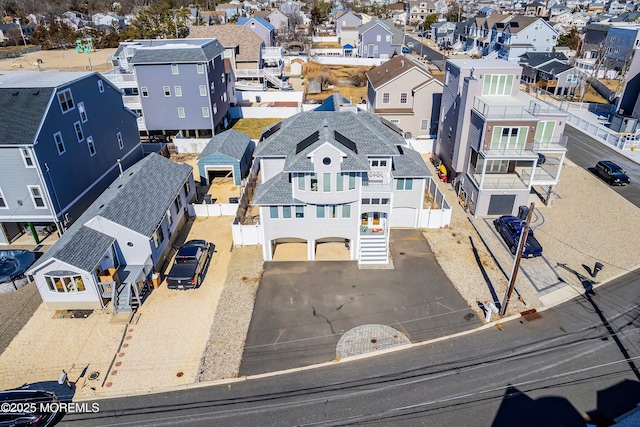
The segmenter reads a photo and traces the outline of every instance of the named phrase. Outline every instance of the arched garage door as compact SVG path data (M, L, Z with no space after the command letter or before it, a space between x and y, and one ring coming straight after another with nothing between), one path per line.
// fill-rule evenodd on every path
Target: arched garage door
M391 214L390 225L391 227L408 228L414 228L416 225L416 219L417 209L408 207L397 207L399 208L394 208Z

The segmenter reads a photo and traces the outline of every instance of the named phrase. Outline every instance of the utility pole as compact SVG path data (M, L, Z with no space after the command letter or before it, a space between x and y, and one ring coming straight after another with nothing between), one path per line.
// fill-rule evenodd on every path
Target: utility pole
M515 258L507 291L499 313L501 317L505 315L507 308L509 302L515 286L515 282L523 251L526 241L526 237L528 233L531 219L534 209L535 203L531 202L530 206L523 230L521 232L518 247Z

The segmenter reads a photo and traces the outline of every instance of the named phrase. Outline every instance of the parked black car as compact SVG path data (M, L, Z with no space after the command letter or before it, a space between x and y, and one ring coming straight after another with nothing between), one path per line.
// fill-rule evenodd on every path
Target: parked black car
M525 222L519 218L514 216L502 216L494 221L494 226L509 248L512 254L515 254L517 250L521 234L524 228ZM529 229L528 232L522 256L526 258L541 256L542 254L542 247L541 245L534 236L533 230Z
M198 288L201 284L207 271L214 248L214 245L204 240L192 240L187 242L179 248L170 271L167 277L167 286L171 289L189 289Z
M0 412L0 427L14 427L31 426L44 427L52 425L58 415L59 403L57 396L52 392L41 390L7 390L5 391L0 391L0 404L3 408Z
M619 185L623 186L630 183L630 179L622 168L613 162L607 160L603 160L598 162L595 167L595 173L604 180L610 185Z

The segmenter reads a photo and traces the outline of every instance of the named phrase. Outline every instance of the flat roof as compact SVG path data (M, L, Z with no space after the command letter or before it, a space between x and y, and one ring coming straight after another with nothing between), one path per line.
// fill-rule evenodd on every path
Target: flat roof
M0 73L0 88L18 88L57 87L82 78L94 73L95 72L81 71L72 72L62 71L9 71Z

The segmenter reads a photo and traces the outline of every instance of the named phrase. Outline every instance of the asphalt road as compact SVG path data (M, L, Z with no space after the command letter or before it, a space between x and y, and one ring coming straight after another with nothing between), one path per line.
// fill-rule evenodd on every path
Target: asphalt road
M637 366L640 356L640 315L638 290L640 270L628 274L599 289L594 296L583 295L567 303L525 319L521 318L467 336L352 362L276 376L189 390L100 401L100 412L92 414L67 414L60 425L77 426L107 425L114 426L172 425L277 426L299 425L310 426L348 425L531 426L549 425L584 426L586 417L607 426L612 419L632 409L640 400L640 384Z
M611 189L617 192L622 196L638 207L640 207L640 165L615 151L604 144L577 130L570 126L566 126L564 134L568 136L567 147L567 157L576 164L585 168L593 173L593 169L598 161L603 160L611 160L619 165L624 169L631 180L631 184L626 186L612 186ZM608 185L603 180L603 185Z
M414 47L412 49L413 53L418 56L421 56L430 61L435 65L441 70L445 69L444 68L444 60L446 59L442 51L435 50L425 44L421 45L421 38L417 37L413 37L410 35L405 35L405 46L409 43L413 43Z

